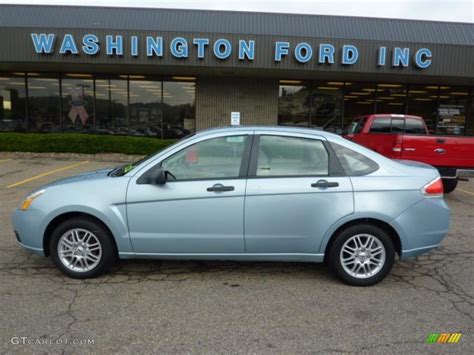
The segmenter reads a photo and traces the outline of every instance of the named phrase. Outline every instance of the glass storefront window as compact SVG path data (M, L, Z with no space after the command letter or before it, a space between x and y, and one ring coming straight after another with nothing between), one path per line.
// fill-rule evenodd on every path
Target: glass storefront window
M438 86L430 85L409 85L408 92L408 101L407 114L412 115L419 116L423 118L430 132L434 134L437 117L437 110Z
M43 74L39 75L35 73L27 73L28 93L28 127L29 131L47 133L61 131L60 120L60 102L59 79L59 75L49 75Z
M130 118L130 134L137 136L148 136L162 138L162 81L158 81L146 80L145 77L139 78L136 76L133 80L130 76L129 86L130 90L129 97L130 106L129 110Z
M24 76L14 76L0 75L0 131L25 131L27 127L26 114L26 84Z
M376 83L352 83L348 82L345 83L344 96L344 115L343 124L345 128L354 118L361 116L373 114L375 112L376 88Z
M464 135L466 130L466 118L468 107L469 89L464 87L440 87L439 94L438 121L436 130L437 134L458 135Z
M341 125L344 88L344 82L320 82L314 84L311 94L310 111L310 118L311 126L337 133L342 133Z
M128 108L128 87L126 79L114 79L110 78L104 79L100 78L95 80L96 95L96 132L100 134L128 134L127 110Z
M471 92L470 101L469 118L467 122L467 124L466 135L470 135L470 136L474 135L474 88L471 87L470 92Z
M163 125L162 138L181 138L191 133L195 132L195 85L194 81L163 81Z
M92 75L84 74L64 74L61 81L62 89L62 101L63 131L66 132L71 132L94 133L94 100L93 79Z
M300 85L301 82L295 80L295 84L291 85L280 85L279 89L278 112L278 124L285 126L300 126L309 127L311 124L309 113L311 105L311 89L304 84Z
M376 114L405 114L406 110L407 92L407 88L405 84L378 83L377 86L377 95Z

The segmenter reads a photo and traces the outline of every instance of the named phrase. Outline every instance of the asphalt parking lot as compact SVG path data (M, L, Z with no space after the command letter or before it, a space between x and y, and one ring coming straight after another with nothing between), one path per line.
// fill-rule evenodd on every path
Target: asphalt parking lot
M250 353L338 353L472 353L474 346L472 334L474 322L474 181L460 183L458 190L446 197L452 212L452 227L441 248L429 254L407 262L396 262L392 274L380 284L369 288L358 288L346 286L333 277L325 266L310 264L213 262L122 261L109 274L93 280L73 280L62 275L53 265L50 259L29 254L16 244L10 222L11 211L19 206L26 193L44 183L77 173L120 164L118 157L105 158L74 156L33 156L18 154L0 154L0 352L5 353L63 353L159 352L172 353L225 353L229 352ZM459 344L426 344L425 340L429 333L463 333Z

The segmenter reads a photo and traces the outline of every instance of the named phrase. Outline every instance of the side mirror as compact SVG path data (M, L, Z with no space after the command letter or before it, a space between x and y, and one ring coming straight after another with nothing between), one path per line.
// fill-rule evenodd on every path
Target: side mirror
M162 185L166 184L167 179L166 176L166 172L162 169L160 167L156 173L156 174L153 179L153 183L157 184L158 185Z

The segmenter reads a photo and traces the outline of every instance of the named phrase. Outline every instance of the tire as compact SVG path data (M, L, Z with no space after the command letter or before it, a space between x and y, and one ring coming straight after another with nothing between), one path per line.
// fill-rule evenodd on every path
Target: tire
M456 188L458 183L458 179L457 178L455 179L442 179L443 185L444 193L449 193L453 192Z
M328 264L337 277L347 284L355 286L368 286L373 285L383 280L390 272L393 266L395 258L395 251L393 243L388 233L379 227L371 224L359 224L348 227L337 234L329 250ZM363 246L367 241L372 250L368 251ZM358 239L360 241L359 248L355 247ZM345 265L343 265L343 258L346 260ZM355 273L351 275L351 270Z
M50 254L56 267L69 277L80 279L92 278L100 275L113 265L117 257L117 251L110 232L99 223L93 219L84 217L74 217L63 222L53 231L49 245Z

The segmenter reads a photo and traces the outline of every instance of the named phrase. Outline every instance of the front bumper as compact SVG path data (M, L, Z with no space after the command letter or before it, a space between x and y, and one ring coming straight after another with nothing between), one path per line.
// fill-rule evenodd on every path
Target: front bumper
M448 232L450 221L450 209L442 198L426 198L415 205L406 210L393 221L393 225L396 230L401 231L400 235L402 248L400 259L404 260L408 258L418 256L438 247L442 240Z
M44 219L44 213L39 210L30 209L32 210L22 211L18 209L14 211L11 219L14 231L16 235L17 241L21 246L30 251L43 256L45 255L43 245L44 232L41 226Z

